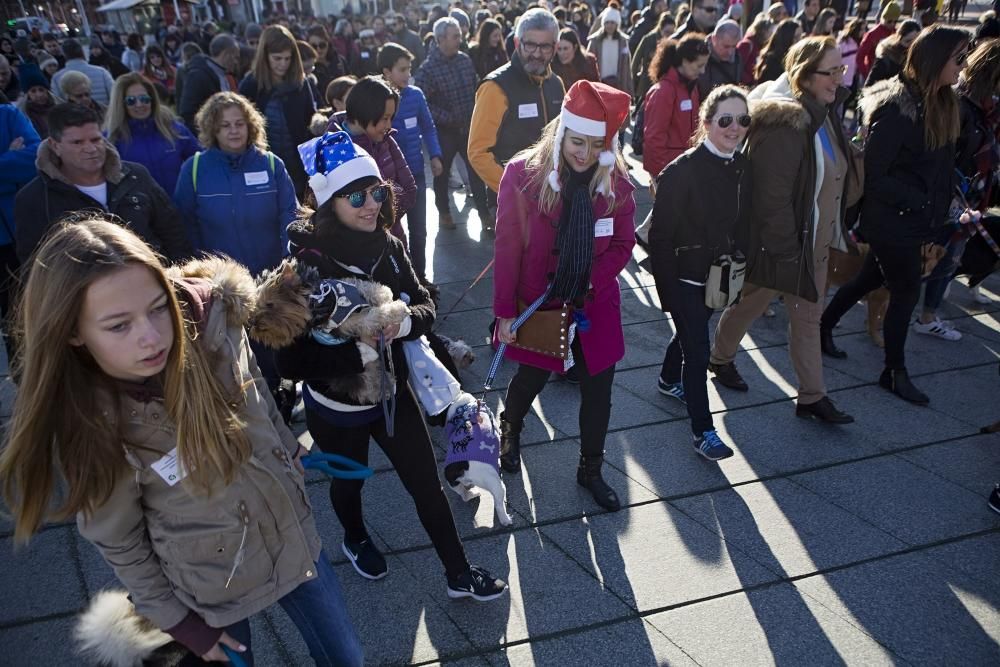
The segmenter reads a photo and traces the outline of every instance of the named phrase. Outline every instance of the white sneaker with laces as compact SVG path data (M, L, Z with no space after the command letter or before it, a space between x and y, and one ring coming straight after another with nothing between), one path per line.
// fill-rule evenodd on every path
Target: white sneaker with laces
M981 292L981 287L977 285L976 287L971 288L972 297L974 301L979 304L990 304L992 301L989 296L985 295Z
M936 317L932 322L924 324L919 321L914 322L913 328L918 333L933 336L950 341L957 341L962 338L962 334L949 322L943 321Z

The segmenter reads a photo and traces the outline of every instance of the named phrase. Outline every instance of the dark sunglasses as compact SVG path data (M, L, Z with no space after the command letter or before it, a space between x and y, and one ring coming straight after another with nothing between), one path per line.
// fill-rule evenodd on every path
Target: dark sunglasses
M125 102L126 106L131 107L135 106L136 104L149 105L153 99L148 95L140 95L138 96L125 96Z
M734 121L738 122L741 127L748 128L751 124L751 117L749 114L745 114L735 117L730 114L724 114L715 119L719 127L724 129L729 127Z
M704 6L699 8L708 13L713 14L718 12L718 7L710 5L708 6Z
M328 47L328 42L324 41L319 41L315 42L310 42L310 45L315 49L324 49Z
M384 184L369 189L354 192L346 194L334 195L335 197L347 199L352 208L359 209L365 205L369 193L373 201L378 204L382 204L387 199L390 189L389 185Z

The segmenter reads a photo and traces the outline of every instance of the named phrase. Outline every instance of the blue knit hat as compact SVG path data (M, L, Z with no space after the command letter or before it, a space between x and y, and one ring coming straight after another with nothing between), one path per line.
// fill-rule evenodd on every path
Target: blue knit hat
M381 178L379 167L373 158L362 148L354 144L347 132L339 131L326 133L322 136L300 144L298 149L306 174L310 177L308 182L315 195L319 207L345 186L359 179L367 177Z
M21 90L25 92L29 91L32 87L39 86L47 89L51 86L38 64L32 63L24 63L18 66L18 78Z

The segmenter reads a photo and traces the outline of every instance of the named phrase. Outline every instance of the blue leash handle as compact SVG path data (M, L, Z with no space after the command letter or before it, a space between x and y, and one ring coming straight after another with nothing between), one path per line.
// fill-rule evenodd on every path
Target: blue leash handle
M485 395L491 388L503 359L507 344L500 342L491 364L489 370L484 386L483 393L483 399L485 399ZM515 333L517 329L541 307L545 301L548 293L548 289L539 298L525 309L514 321L511 326L511 334Z
M321 452L314 452L302 457L300 461L304 468L317 470L337 479L365 479L375 474L372 469L356 461L340 455Z
M221 643L223 650L230 662L235 667L247 667L246 661L242 658L241 654L229 647Z

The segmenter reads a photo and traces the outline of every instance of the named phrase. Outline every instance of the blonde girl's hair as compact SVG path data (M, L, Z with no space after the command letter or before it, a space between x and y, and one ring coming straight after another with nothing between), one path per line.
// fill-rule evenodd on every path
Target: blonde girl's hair
M191 490L207 494L218 481L229 484L251 453L244 424L237 412L243 398L230 396L212 372L212 361L197 340L196 324L185 320L178 296L187 293L167 277L156 253L134 233L99 216L65 222L53 231L34 256L16 315L21 351L15 366L23 379L7 431L6 445L0 457L0 487L7 505L15 515L15 540L25 544L45 520L64 520L78 513L89 514L106 502L127 468L123 446L143 447L142 443L125 443L118 421L118 393L111 378L105 375L85 348L71 345L88 288L97 280L129 266L145 267L166 292L174 339L163 374L165 408L176 429L177 447Z
M942 71L958 50L968 48L970 36L965 30L936 25L922 31L910 47L901 77L915 84L924 103L924 137L927 150L933 150L955 143L960 135L960 117L958 97L951 86L939 84Z
M803 83L816 72L820 62L829 51L840 51L834 38L830 36L812 36L803 39L793 45L784 58L784 65L793 93L800 96L803 92Z
M289 30L281 25L272 25L265 28L260 38L251 68L259 91L269 91L277 82L273 80L269 62L269 54L276 53L291 52L291 64L285 75L284 81L291 82L301 86L305 80L303 67L296 40Z
M530 186L537 188L541 211L548 213L552 212L559 202L560 193L552 189L547 177L553 169L555 152L563 150L561 146L556 146L556 138L561 120L558 116L547 124L538 142L514 156L513 160L524 159ZM607 146L602 150L613 150L615 154L615 163L610 167L605 167L599 164L591 181L589 189L592 196L601 188L609 204L612 213L617 206L614 189L614 176L626 178L628 173L626 164L617 144L617 137L612 140L613 146ZM565 182L569 168L561 158L560 163L560 181Z
M154 85L140 73L129 73L116 79L113 86L103 128L111 143L129 143L131 139L125 102L126 93L129 88L137 84L142 85L146 93L151 99L151 118L160 134L173 146L179 136L174 126L177 117L161 101Z
M195 122L199 130L198 141L207 148L218 147L217 135L221 127L223 113L227 108L236 107L241 110L248 127L248 146L255 146L263 152L268 151L265 120L261 114L248 99L237 93L227 91L213 94L203 105L196 114Z

